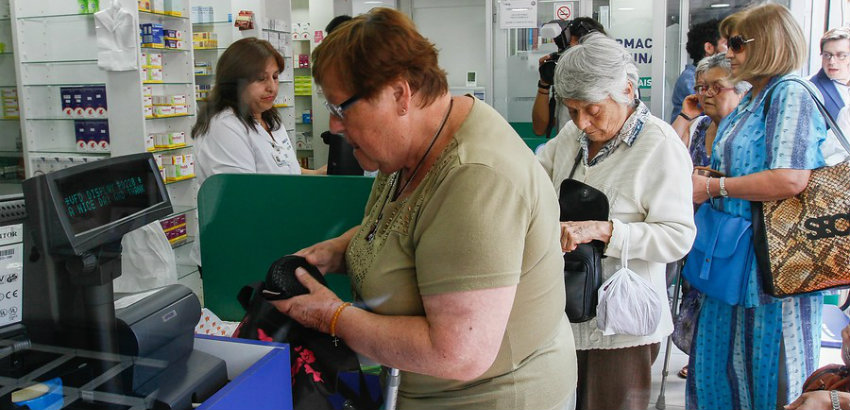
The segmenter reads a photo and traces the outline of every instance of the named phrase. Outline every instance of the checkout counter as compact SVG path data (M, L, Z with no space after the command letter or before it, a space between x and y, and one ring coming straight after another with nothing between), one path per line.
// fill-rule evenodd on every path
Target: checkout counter
M0 408L68 409L189 409L198 402L201 409L239 409L247 403L260 403L269 408L291 408L288 345L193 335L201 313L197 296L180 284L137 295L114 295L111 281L120 275L120 241L123 235L173 212L171 203L151 154L146 153L108 159L30 178L23 183L23 194L0 198L0 248L7 228L17 236L13 263L6 263L0 251L0 268L19 269L19 319L5 321L0 308ZM226 320L239 320L244 313L235 298L241 286L263 278L269 265L281 255L341 233L359 222L373 179L362 177L289 177L261 175L223 175L210 178L199 193L199 215L204 267L204 289L207 306ZM21 401L21 390L36 385L38 391L28 400ZM264 199L247 201L261 191ZM344 290L348 286L338 281L335 288Z
M0 311L0 409L28 408L33 409L191 409L194 403L203 402L202 409L236 408L237 396L244 407L246 390L260 386L273 392L275 408L291 406L287 374L268 374L275 369L289 369L287 345L265 345L260 349L238 348L242 352L253 352L253 357L225 361L217 355L245 342L234 339L196 341L193 330L201 315L199 299L185 286L173 285L125 298L113 293L112 280L120 275L121 238L124 234L172 213L171 203L153 157L148 153L107 159L24 180L23 195L0 196L0 286L3 290ZM274 386L244 379L263 374ZM229 370L247 361L251 364L238 369L241 375Z

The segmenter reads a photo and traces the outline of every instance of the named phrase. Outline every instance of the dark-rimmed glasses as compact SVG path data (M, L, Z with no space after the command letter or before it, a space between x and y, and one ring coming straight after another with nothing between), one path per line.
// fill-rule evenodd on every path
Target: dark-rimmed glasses
M846 53L839 53L833 54L829 52L823 52L819 55L821 56L823 60L828 61L832 59L833 57L838 61L844 61L848 58L848 54Z
M355 94L355 95L338 105L330 103L326 100L324 102L325 107L326 107L330 114L336 117L341 120L344 119L344 111L361 98L359 95Z
M710 85L697 85L694 90L697 95L703 95L707 97L711 97L716 95L724 91L734 90L734 87L724 87L719 83L715 83Z
M737 35L730 37L727 41L728 50L729 49L736 53L741 52L746 44L754 41L754 38L748 39L745 40L741 35Z

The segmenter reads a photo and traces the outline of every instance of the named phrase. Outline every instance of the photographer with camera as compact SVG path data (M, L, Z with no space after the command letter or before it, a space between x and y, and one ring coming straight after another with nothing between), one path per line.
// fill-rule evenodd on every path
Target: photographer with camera
M543 25L540 30L541 36L545 38L552 38L558 48L556 52L545 55L539 59L539 67L540 79L538 83L538 88L532 111L532 127L535 135L544 135L548 138L552 136L552 131L556 125L555 134L570 120L569 114L563 104L559 104L553 86L555 69L558 59L569 47L577 44L587 34L593 32L605 33L604 29L601 24L589 17L580 17L571 21L553 20Z

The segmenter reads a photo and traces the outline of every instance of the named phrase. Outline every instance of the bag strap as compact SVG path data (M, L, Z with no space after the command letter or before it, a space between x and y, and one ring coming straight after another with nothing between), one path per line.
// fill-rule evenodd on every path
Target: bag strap
M622 268L624 269L628 269L629 243L630 241L630 228L627 224L623 224L625 231L625 239L623 245L621 254Z
M263 286L264 282L260 281L247 285L243 286L241 290L237 293L237 299L245 311L249 311L249 307L251 306L251 300L253 299L253 295L258 292L261 287Z
M770 99L777 85L783 82L795 82L800 84L808 91L819 111L824 118L827 125L832 131L845 150L850 154L850 143L836 122L829 113L817 94L810 87L812 86L807 82L799 78L793 77L791 78L781 79L768 90L768 93L765 98L764 113L765 118L767 117L767 113L770 105Z
M549 119L546 130L545 134L547 139L551 138L552 130L556 128L556 124L557 120L556 116L557 104L557 99L553 97L549 99L548 103ZM552 90L553 94L554 92L553 88Z
M566 179L573 179L573 176L577 168L581 162L583 153L581 147L579 147L577 155L575 159L574 164L569 175Z

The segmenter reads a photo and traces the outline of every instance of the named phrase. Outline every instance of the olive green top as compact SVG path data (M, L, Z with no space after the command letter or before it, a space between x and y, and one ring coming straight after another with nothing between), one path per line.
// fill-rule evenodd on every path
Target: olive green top
M388 200L397 174L377 176L361 226L349 245L346 257L356 296L372 311L388 315L425 315L421 296L517 285L516 296L499 352L492 366L479 378L470 382L443 379L402 371L398 403L400 409L418 408L485 409L545 409L562 407L576 386L576 359L572 333L564 312L565 299L562 254L559 243L558 204L552 184L532 153L504 119L492 108L477 99L470 113L423 180L408 197L395 201ZM378 221L372 241L366 238Z

